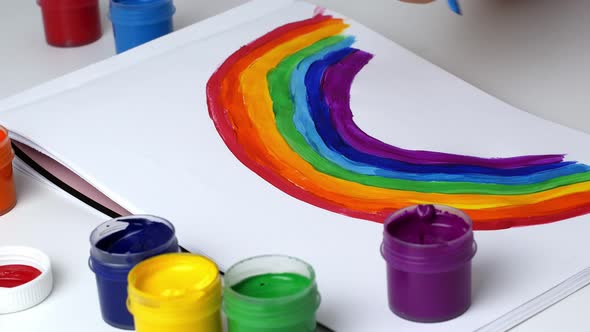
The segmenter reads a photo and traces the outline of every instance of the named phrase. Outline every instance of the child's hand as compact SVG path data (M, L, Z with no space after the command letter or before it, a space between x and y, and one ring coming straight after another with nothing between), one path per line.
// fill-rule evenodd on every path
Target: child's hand
M458 0L448 0L448 4L451 10L457 14L462 15L461 7L459 5ZM423 4L434 2L436 0L400 0L400 1L408 3Z
M413 3L417 3L422 4L429 3L434 1L436 0L399 0L403 2Z

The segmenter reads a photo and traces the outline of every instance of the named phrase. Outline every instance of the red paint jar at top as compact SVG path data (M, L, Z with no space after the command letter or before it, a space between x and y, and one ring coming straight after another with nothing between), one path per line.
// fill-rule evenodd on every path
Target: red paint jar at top
M79 46L91 43L100 38L102 34L100 20L100 13L98 0L37 0L38 5L41 6L44 25L46 40L48 44L60 47L68 47Z

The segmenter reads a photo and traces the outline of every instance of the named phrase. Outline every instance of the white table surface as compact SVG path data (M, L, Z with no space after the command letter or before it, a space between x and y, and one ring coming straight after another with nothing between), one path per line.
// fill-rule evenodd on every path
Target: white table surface
M463 1L464 17L457 17L445 7L445 0L429 5L410 5L391 0L315 0L317 4L331 8L368 26L479 88L517 107L550 120L590 133L590 95L588 91L590 70L590 0L553 1L515 0L493 0ZM0 331L97 331L119 331L105 325L100 318L93 277L87 267L88 243L87 237L94 226L107 218L55 189L16 171L19 203L13 211L0 218L0 245L11 244L29 245L42 249L52 257L56 283L52 295L41 305L20 313L0 316ZM114 47L111 27L106 17L107 1L101 0L104 36L98 41L88 46L70 49L53 48L45 45L39 9L34 0L18 1L0 0L0 98L6 97L113 55ZM590 331L590 315L586 314L590 303L590 286L513 329L518 332L563 330L568 331ZM178 29L245 2L241 0L198 1L192 0L175 0L177 10L174 26ZM88 298L82 305L79 298Z

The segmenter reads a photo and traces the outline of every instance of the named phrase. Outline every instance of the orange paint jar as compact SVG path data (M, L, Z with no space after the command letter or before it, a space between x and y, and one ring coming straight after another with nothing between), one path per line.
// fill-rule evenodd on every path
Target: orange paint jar
M11 142L7 131L4 127L0 126L0 216L10 211L16 204L16 193L13 176L12 162L14 155L11 145Z

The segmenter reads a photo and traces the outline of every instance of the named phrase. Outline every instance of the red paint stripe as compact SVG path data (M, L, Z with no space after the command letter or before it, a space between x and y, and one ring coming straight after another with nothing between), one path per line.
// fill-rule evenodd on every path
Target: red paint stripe
M229 149L245 166L282 191L298 199L323 209L353 217L382 223L390 213L401 207L399 202L392 202L392 207L377 211L359 211L337 202L331 201L301 188L287 179L282 177L269 166L265 165L265 156L249 156L243 145L239 141L238 133L239 129L232 121L231 111L225 108L223 99L240 98L241 94L233 84L231 89L227 89L225 78L232 72L232 67L245 57L255 52L260 52L259 48L283 43L309 31L314 26L333 19L331 17L319 15L310 19L284 25L268 33L260 38L241 48L229 57L212 76L207 84L207 101L210 115L220 135ZM589 213L590 209L590 193L578 193L572 195L568 195L533 204L501 208L474 210L464 210L474 219L474 228L478 230L486 230L501 229L517 226L527 226L548 223ZM223 96L222 92L224 88L231 95Z
M229 110L225 109L222 100L221 89L224 79L228 74L234 64L257 48L269 43L296 38L300 35L299 30L330 20L331 16L318 15L313 18L284 25L270 32L241 48L230 56L211 77L207 84L207 101L210 115L220 135L229 149L245 166L282 191L298 199L323 209L361 219L367 219L382 222L381 219L361 211L357 211L335 202L328 201L296 186L287 179L280 176L255 160L249 157L243 147L238 141L237 132L229 116Z

